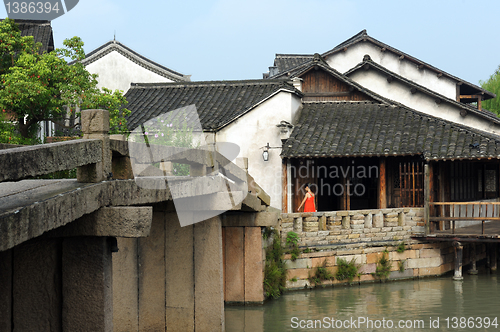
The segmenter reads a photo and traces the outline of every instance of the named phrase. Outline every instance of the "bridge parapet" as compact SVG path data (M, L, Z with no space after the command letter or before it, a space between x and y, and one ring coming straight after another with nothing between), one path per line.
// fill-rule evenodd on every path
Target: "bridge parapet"
M48 174L58 171L66 170L88 164L92 164L100 162L102 158L100 151L102 150L102 141L93 139L91 140L79 140L51 143L42 145L17 147L9 149L0 150L0 163L2 167L0 174L0 182L21 180L27 178Z

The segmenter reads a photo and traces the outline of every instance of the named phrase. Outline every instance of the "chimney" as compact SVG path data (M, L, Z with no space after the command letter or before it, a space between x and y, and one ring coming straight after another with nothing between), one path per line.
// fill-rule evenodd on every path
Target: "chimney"
M277 126L280 130L280 138L282 141L282 142L290 137L290 135L294 127L292 124L286 121L282 120Z
M302 79L297 77L295 77L292 79L292 83L294 87L300 91L302 91Z
M269 77L272 77L278 74L279 72L278 67L274 66L270 66L272 67L269 67Z

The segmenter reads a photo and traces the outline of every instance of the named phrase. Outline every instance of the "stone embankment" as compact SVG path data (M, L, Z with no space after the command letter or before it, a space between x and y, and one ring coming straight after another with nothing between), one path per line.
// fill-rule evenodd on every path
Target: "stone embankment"
M314 287L311 277L315 275L318 267L324 266L333 276L337 273L339 259L356 262L359 276L354 279L354 283L379 281L380 277L374 275L382 257L388 258L388 277L383 279L407 279L441 275L454 269L454 249L451 242L441 243L424 243L410 238L416 235L423 235L424 231L423 208L393 208L389 209L281 214L281 235L282 243L285 247L288 232L295 232L299 237L299 247L302 252L296 260L292 262L290 254L285 255L287 270L287 289L296 289ZM486 245L476 245L476 259L480 260L486 257ZM321 280L321 285L345 284L347 280ZM464 248L464 266L470 262L470 245Z

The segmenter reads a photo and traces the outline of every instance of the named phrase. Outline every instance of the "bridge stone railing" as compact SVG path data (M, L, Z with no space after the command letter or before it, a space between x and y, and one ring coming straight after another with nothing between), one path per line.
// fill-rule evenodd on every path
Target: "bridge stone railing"
M0 150L0 163L2 167L0 174L0 182L9 181L15 181L31 177L47 174L58 171L72 169L79 166L101 162L102 158L100 151L102 150L102 143L98 140L75 140L71 141L32 146L26 146L13 148L4 150Z
M248 182L249 186L256 186L249 191L262 193L264 201L269 200L265 193L245 171L234 164L216 151L201 149L189 149L137 143L111 139L109 135L109 112L105 110L83 110L82 115L82 125L83 139L32 146L25 146L0 149L0 164L3 168L0 172L0 182L21 180L77 167L77 176L78 182L87 183L95 183L110 179L133 179L132 163L163 163L172 162L190 165L190 176L204 176L208 173L220 173L232 180L238 182ZM152 175L167 175L157 168L157 173Z

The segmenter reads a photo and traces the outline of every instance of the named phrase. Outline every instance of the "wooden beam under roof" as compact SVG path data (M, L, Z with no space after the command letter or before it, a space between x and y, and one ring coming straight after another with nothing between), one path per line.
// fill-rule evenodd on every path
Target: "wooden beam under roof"
M459 98L461 102L464 99L468 99L477 100L477 106L480 111L482 108L482 102L483 96L480 94L475 94L473 95L460 95Z

